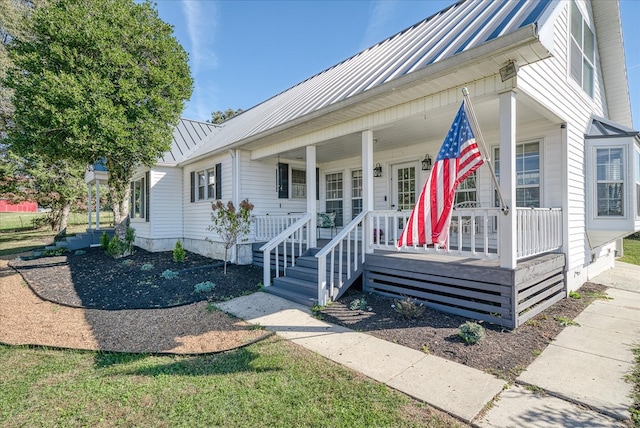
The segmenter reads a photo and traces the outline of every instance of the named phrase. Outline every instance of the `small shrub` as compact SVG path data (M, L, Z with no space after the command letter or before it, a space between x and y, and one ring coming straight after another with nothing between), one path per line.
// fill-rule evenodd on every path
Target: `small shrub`
M41 255L48 257L53 256L58 256L63 255L66 251L67 253L67 249L63 247L59 247L54 249L44 250Z
M367 306L367 302L363 297L362 299L356 298L349 303L348 308L353 311L356 310L365 310Z
M581 294L575 291L570 291L569 293L569 297L575 299L582 299L582 298Z
M475 322L468 321L459 326L459 336L468 344L476 344L482 340L485 336L485 331L483 327L479 324Z
M165 279L170 280L178 277L179 275L179 273L170 269L166 269L168 270L163 271L162 276Z
M206 308L207 312L212 313L218 312L221 311L216 305L212 303L208 303L206 306Z
M107 251L110 241L110 239L105 230L103 232L100 239L100 245L103 250Z
M122 265L126 266L130 266L134 264L134 261L130 259L125 259L127 260L122 261Z
M109 241L106 251L110 256L115 257L119 256L121 253L121 245L120 241L116 235L114 235Z
M206 293L212 291L215 287L216 285L210 281L206 281L196 284L194 287L195 292L200 293Z
M174 249L173 250L173 258L174 262L184 262L186 254L186 252L183 247L180 241L178 240L175 245Z
M117 235L114 235L109 241L106 248L107 253L112 257L117 258L128 255L133 254L133 245L135 238L135 229L127 227L124 241L120 240Z
M80 256L86 254L86 251L82 250L76 250L74 253L75 256Z
M140 269L143 271L149 271L153 269L154 267L154 265L150 263L146 263L142 265Z
M421 303L417 304L417 300L406 297L401 300L394 299L394 310L404 317L410 319L416 319L420 317L424 314L426 307Z
M559 322L561 326L565 327L570 326L579 326L581 325L577 322L573 320L563 316L558 316L560 317L555 317L555 320Z

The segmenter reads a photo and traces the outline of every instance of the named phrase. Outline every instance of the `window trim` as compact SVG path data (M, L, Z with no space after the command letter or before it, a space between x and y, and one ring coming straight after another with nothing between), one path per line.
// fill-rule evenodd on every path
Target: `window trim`
M130 185L130 197L129 218L132 220L149 222L149 210L150 200L149 191L150 193L149 184L150 175L148 171L142 176L131 180ZM138 197L139 207L136 207L136 190L139 190L139 199Z
M517 142L515 146L516 150L520 147L530 144L538 143L538 173L539 177L537 185L518 185L517 171L516 174L516 207L522 207L517 204L517 195L518 189L534 188L538 187L538 207L543 207L544 195L544 167L543 169L544 161L544 140L543 138L533 139ZM498 183L500 179L499 172L499 156L497 156L497 152L501 148L495 145L492 149L493 158L492 158L494 169ZM495 206L499 206L496 194L497 191L494 184L494 200ZM516 153L516 161L517 159L517 151Z
M609 145L605 146L593 146L593 153L592 174L593 186L593 196L595 202L593 205L593 215L595 220L620 219L624 219L628 218L628 210L626 206L627 200L625 193L629 190L626 188L627 176L626 166L628 161L626 147L622 145ZM598 185L602 183L606 184L617 183L622 185L620 192L620 196L621 214L611 215L599 214L599 206ZM621 152L621 164L620 179L616 180L605 179L603 180L599 180L598 175L598 150L608 150L609 152L613 149L619 149Z
M595 87L597 80L597 70L596 66L597 62L596 36L594 31L585 18L584 12L576 2L572 0L569 7L568 39L567 59L569 80L575 82L582 90L586 94L592 99L595 97ZM574 59L572 53L575 46L580 54L580 82L573 72ZM592 58L585 54L585 28L589 29L592 37L593 52L591 54ZM579 15L581 27L580 41L578 42L574 36L573 31L573 22L575 12ZM585 60L591 68L591 77L588 89L585 84Z

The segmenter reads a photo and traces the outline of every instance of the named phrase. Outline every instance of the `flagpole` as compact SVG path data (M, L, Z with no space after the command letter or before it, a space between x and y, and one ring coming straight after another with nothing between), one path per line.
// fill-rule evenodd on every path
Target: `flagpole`
M462 90L464 100L468 108L471 121L471 125L477 138L475 139L480 142L480 146L486 163L489 168L491 175L493 181L497 191L501 206L501 210L506 216L509 212L509 208L506 204L502 195L499 184L489 157L487 148L482 135L469 95L468 87L463 87Z

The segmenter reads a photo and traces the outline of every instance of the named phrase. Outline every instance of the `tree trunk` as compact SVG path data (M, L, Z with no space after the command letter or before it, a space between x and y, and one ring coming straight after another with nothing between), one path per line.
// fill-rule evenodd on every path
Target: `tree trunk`
M118 194L112 192L112 199L114 218L115 235L123 242L125 239L129 216L129 203L130 191L128 187L123 193L124 193L122 200L118 200Z
M67 226L68 226L68 222L71 206L71 202L66 202L63 206L61 212L60 218L60 222L58 226L58 232L62 232L62 231L66 230Z

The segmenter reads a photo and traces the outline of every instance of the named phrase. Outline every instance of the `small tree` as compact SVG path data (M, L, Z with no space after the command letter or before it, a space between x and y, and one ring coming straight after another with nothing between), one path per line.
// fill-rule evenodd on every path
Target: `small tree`
M215 232L221 239L225 246L224 265L224 273L227 273L228 250L236 244L240 236L249 233L250 229L250 214L255 206L246 199L241 202L238 211L230 200L225 206L220 200L212 203L211 224L206 230ZM206 240L213 242L210 238ZM246 241L245 237L242 241Z

